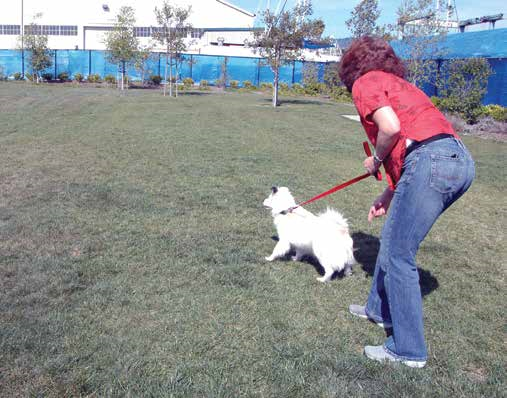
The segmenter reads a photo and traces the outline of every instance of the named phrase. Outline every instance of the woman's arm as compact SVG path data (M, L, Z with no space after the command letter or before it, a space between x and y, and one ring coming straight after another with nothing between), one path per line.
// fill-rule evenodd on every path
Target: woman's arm
M377 109L372 115L372 119L378 127L378 133L375 148L376 157L382 161L387 157L396 143L400 133L400 122L392 107L387 106ZM364 162L365 167L372 175L377 171L381 164L372 157L368 157Z

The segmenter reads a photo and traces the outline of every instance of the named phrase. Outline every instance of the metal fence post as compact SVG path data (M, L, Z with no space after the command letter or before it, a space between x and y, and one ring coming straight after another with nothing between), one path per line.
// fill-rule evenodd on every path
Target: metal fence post
M58 75L57 72L57 51L55 48L54 53L54 77L56 81Z
M257 65L257 77L256 86L259 87L260 83L260 68L261 60L259 57Z
M88 69L88 75L89 77L92 73L91 64L92 63L91 58L92 58L91 54L91 50L87 50L89 51Z

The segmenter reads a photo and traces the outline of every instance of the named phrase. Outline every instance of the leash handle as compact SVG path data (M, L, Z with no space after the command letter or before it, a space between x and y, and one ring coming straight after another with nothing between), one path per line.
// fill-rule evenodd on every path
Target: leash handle
M369 145L367 141L364 141L363 143L363 147L365 152L368 157L371 157L372 155ZM383 180L382 179L382 175L379 169L377 171L374 176L379 181Z

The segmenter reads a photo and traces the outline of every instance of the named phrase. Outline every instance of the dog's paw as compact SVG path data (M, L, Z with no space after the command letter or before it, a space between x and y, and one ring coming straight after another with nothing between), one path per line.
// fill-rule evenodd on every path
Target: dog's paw
M330 279L330 278L326 276L321 276L323 277L318 277L317 280L322 283L325 283L329 281Z
M269 262L270 262L274 261L274 257L270 256L269 257L265 257L265 260Z

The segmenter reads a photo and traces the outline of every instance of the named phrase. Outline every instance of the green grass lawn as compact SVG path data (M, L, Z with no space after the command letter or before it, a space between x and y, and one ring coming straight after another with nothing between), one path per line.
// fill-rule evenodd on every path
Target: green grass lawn
M421 268L429 362L423 370L373 363L362 356L363 345L383 343L385 331L348 314L348 304L365 302L370 284L382 220L369 225L366 218L370 203L384 186L370 178L307 207L315 213L329 205L341 211L350 221L358 262L351 277L334 279L328 285L317 282L318 270L308 262L263 261L273 248L275 232L270 215L261 205L273 184L288 186L300 201L364 172L362 167L364 134L359 124L339 115L355 113L353 106L301 98L283 98L282 106L274 110L267 95L194 92L173 99L162 97L158 91L132 90L123 96L113 89L61 87L0 83L0 396L27 396L310 397L505 397L506 334L505 319L505 193L507 161L506 144L472 137L463 137L477 161L477 178L470 191L439 220L423 244L418 257Z

